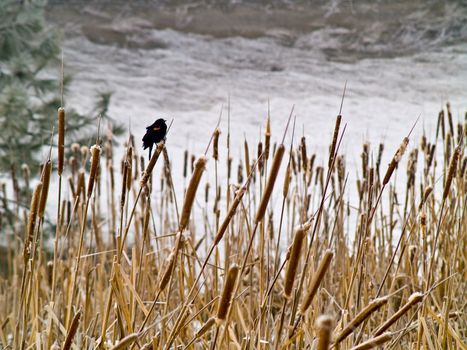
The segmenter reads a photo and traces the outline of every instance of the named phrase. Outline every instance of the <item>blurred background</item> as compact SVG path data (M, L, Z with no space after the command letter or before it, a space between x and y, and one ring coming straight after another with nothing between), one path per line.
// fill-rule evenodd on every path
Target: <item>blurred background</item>
M0 117L2 125L2 170L7 171L13 163L35 156L37 161L45 157L57 106L61 103L60 84L61 53L63 49L65 80L64 104L70 117L68 130L84 143L92 137L80 130L95 129L97 115L104 115L116 128L115 135L127 135L130 128L138 143L145 131L145 127L159 117L174 121L168 140L175 166L180 166L185 148L196 154L204 150L223 105L221 128L224 142L227 129L228 101L230 97L230 123L233 149L240 151L244 137L255 143L264 128L269 100L273 141L279 140L292 105L297 118L297 134L306 136L311 152L326 153L335 117L339 110L344 83L348 84L342 113L348 125L342 149L350 165L358 161L362 141L371 141L374 147L383 140L390 156L420 114L421 118L415 130L416 135L434 133L439 110L449 100L455 120L462 120L467 106L467 8L465 1L292 1L288 0L156 1L5 1L1 2Z

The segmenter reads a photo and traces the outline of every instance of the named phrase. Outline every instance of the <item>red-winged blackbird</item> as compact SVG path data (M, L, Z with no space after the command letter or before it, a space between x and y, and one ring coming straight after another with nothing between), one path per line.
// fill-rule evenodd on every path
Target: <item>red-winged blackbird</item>
M147 131L142 140L143 142L143 148L145 149L149 148L149 160L151 156L153 145L158 143L165 139L166 134L167 130L167 126L164 119L157 119L151 126L146 127Z

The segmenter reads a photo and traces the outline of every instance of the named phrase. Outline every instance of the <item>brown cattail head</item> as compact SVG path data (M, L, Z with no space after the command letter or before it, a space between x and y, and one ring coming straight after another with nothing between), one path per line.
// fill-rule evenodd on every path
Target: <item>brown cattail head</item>
M286 172L284 177L283 196L285 198L287 198L288 193L290 185L291 179L291 164L289 163L286 169Z
M366 350L375 348L382 345L383 344L392 339L393 335L394 334L389 332L381 335L377 337L372 338L356 346L351 348L351 350Z
M183 173L183 177L185 178L187 177L188 165L188 150L185 150L184 153L184 160Z
M250 165L249 150L248 143L246 139L244 141L244 149L245 161L246 173L249 174L250 174Z
M328 163L328 167L331 167L335 151L337 143L339 132L342 117L340 114L336 117L336 121L333 135L332 144L331 143L329 158Z
M331 334L333 327L333 320L331 316L327 315L320 315L315 322L316 326L317 336L318 340L316 350L328 350L331 342Z
M234 264L234 265L229 268L227 276L225 282L223 290L217 311L217 315L216 316L217 322L221 322L225 320L229 311L237 278L240 270L238 266Z
M290 257L288 263L285 277L283 294L286 299L290 298L293 290L293 286L297 271L304 239L306 235L306 233L310 226L310 224L300 225L300 226L296 228L295 233L294 239L292 245Z
M64 155L65 133L65 111L63 107L58 108L58 167L57 165L58 175L60 176L62 175L64 166Z
M448 172L444 188L443 196L443 200L444 200L448 197L452 181L455 176L459 159L461 152L461 145L457 146L451 158L450 164L449 165Z
M405 137L399 147L389 165L387 171L383 180L383 185L386 185L389 181L398 163L402 157L405 152L406 149L409 142L409 138Z
M303 136L301 139L300 149L301 153L301 160L303 165L302 165L304 173L308 172L307 171L308 165L307 151L306 144L306 138Z
M333 257L333 252L330 250L326 250L317 270L314 275L304 299L300 307L300 314L304 314L309 307L319 287L322 280L330 265L331 261Z
M39 182L36 186L32 196L29 215L28 222L27 237L27 241L28 245L33 240L34 232L35 227L37 218L39 205L40 201L41 191L42 193L43 183Z
M41 193L40 201L39 206L39 218L43 218L45 210L50 182L51 170L52 168L51 164L51 160L48 160L45 165L41 176L41 182L43 183L43 187Z
M236 195L230 207L224 220L220 226L217 233L214 241L214 245L216 245L222 240L223 236L225 233L231 220L235 214L236 211L240 203L243 196L246 192L247 187L243 185L236 193Z
M261 221L264 215L270 198L274 187L275 182L277 178L279 170L285 150L284 144L280 144L277 148L276 152L275 152L272 164L266 184L261 200L261 201L256 214L255 221L257 224Z
M219 154L218 152L219 148L218 149L220 131L218 127L214 130L213 137L213 157L217 162Z
M167 263L167 264L162 275L162 277L159 284L159 291L163 291L166 287L170 279L175 262L177 254L177 249L175 248L166 259Z
M388 297L382 297L373 300L348 323L336 337L335 344L338 344L346 338L362 323L368 318L376 311L388 302Z
M417 304L423 300L423 294L418 292L411 294L406 304L403 306L392 316L382 325L374 332L374 336L378 336L382 334L392 325L398 320L413 306Z
M91 157L92 155L91 162L90 175L89 175L87 191L87 196L89 199L92 194L92 193L97 176L100 158L101 148L99 145L96 144L91 147Z
M155 152L152 155L152 156L144 172L140 181L140 186L143 187L147 184L150 177L157 161L165 145L163 141L157 145Z
M79 322L81 317L81 311L78 311L74 316L72 320L66 336L65 341L63 345L62 350L67 350L71 349L73 339L77 332L79 326Z
M425 190L423 196L423 197L420 203L419 208L420 210L426 202L433 190L434 189L430 186L428 186Z
M215 317L210 317L206 322L198 331L195 336L195 338L199 338L203 336L215 323L216 319Z
M267 161L269 159L270 147L271 128L270 123L270 117L268 114L266 125L265 135L265 139L264 156Z
M189 220L197 189L201 180L202 175L204 171L207 160L206 156L200 156L196 162L194 166L194 170L189 184L186 192L182 210L180 221L179 232L183 231L188 225Z

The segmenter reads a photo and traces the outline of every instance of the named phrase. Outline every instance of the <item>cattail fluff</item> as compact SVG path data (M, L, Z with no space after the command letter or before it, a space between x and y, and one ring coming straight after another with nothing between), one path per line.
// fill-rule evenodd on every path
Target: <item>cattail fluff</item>
M71 349L73 339L77 332L79 326L79 322L81 317L81 311L78 311L74 316L71 323L66 336L65 341L62 347L62 350L67 350Z
M43 187L41 193L39 207L39 217L43 219L44 215L47 200L49 187L50 183L51 170L52 168L51 164L51 160L48 160L45 165L41 176L41 181L43 185Z
M409 142L409 138L405 137L399 147L391 161L388 167L387 171L383 180L383 185L386 185L389 181L398 163L401 159L406 149Z
M147 184L154 168L157 161L164 147L164 142L162 142L157 145L156 149L151 158L144 172L140 181L140 186L143 187Z
M272 164L266 184L261 200L260 204L256 213L255 222L258 223L262 220L274 187L275 182L277 178L280 167L285 150L284 144L280 144L277 148L276 152L275 152Z
M216 317L216 322L221 322L225 320L229 311L238 274L240 269L237 265L233 265L228 271L220 301L219 302Z
M92 194L98 171L99 164L100 158L101 147L96 144L91 147L91 157L92 155L90 173L88 181L87 194L87 196L89 199Z
M300 307L300 313L303 315L310 306L315 295L330 265L331 261L333 257L333 254L331 250L326 250L322 259L321 260L317 270L314 275L307 292Z
M219 148L218 146L219 142L220 130L217 128L216 128L213 134L213 160L214 158L217 162L218 161L219 153Z
M362 323L368 318L376 311L380 309L381 307L387 303L389 297L383 297L375 299L371 302L350 321L341 331L336 337L335 344L338 344L346 338Z
M316 322L317 338L317 345L316 350L328 350L330 345L331 339L331 333L333 326L333 320L331 316L327 315L322 315L317 318Z
M445 184L444 189L443 196L443 200L444 200L448 197L453 178L455 177L455 175L457 168L458 161L461 153L461 145L457 146L451 158L451 160L449 166L448 173Z
M65 133L65 111L63 107L58 108L58 166L57 164L58 175L61 176L63 172L64 164L64 155Z
M284 283L284 289L283 294L285 298L289 299L291 296L293 290L293 286L300 259L301 251L303 246L303 242L306 235L306 232L310 225L306 224L307 225L302 225L297 228L296 227L294 239L292 245L290 256L287 267Z
M201 180L202 175L204 171L207 160L206 156L200 156L196 162L194 166L194 170L189 184L186 192L181 215L180 219L179 232L183 231L188 225L189 220L191 211L199 184Z

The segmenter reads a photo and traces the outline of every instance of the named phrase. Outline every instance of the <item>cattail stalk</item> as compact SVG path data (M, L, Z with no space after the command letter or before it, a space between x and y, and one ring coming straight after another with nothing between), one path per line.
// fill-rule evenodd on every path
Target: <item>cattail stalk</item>
M374 348L382 345L388 341L392 339L393 334L391 333L385 333L378 336L370 339L356 346L351 348L351 350L365 350L372 349Z
M117 350L126 349L138 339L139 335L138 333L131 333L123 338L115 345L110 349L113 350Z

